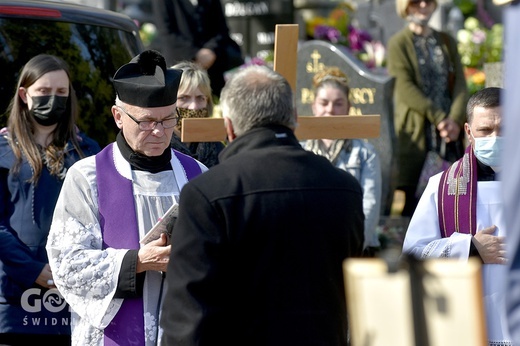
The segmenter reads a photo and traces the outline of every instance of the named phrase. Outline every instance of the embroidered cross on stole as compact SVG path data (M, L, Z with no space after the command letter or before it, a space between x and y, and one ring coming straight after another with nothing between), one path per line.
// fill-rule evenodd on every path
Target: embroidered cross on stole
M476 210L477 188L477 171L476 160L471 146L467 146L464 156L453 164L446 170L442 174L438 190L438 215L440 228L442 237L449 237L455 232L470 234L474 235L476 231Z

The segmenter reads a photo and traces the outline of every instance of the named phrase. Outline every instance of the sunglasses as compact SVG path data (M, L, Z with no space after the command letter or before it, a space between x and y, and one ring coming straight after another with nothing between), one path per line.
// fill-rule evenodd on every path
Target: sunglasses
M409 3L410 6L416 6L420 5L421 2L423 2L427 5L434 2L436 0L410 0Z

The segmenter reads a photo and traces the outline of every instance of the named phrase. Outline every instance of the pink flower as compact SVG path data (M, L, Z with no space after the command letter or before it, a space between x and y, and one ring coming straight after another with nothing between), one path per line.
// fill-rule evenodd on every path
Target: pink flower
M486 33L482 30L477 29L477 30L474 31L471 39L473 43L477 44L481 44L485 42L486 38Z
M379 41L374 41L370 42L364 42L363 47L367 55L367 59L366 64L369 68L378 67L382 67L385 62L385 54L386 50L383 44Z

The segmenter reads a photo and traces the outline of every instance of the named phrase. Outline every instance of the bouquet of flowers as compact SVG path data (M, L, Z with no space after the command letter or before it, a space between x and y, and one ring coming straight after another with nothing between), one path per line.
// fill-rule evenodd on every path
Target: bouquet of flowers
M367 67L372 68L384 67L386 52L384 45L379 41L374 40L368 31L362 29L357 25L353 15L356 10L356 6L348 1L341 3L331 11L328 17L314 17L306 22L306 32L308 37L319 40L323 40L348 47Z
M371 35L368 32L350 25L349 28L349 47L366 66L370 68L376 68L385 66L386 60L386 50L382 42L372 39Z
M328 17L323 17L319 16L311 18L306 24L306 28L307 36L311 37L315 39L324 40L343 45L347 45L348 30L348 26L351 20L352 16L356 9L356 6L350 2L346 1L341 3L334 9L330 13Z
M503 25L497 23L492 25L489 29L483 26L477 18L473 17L468 17L464 23L464 28L458 31L457 35L458 45L458 50L461 57L461 61L465 68L466 80L471 94L485 87L485 73L482 71L484 63L498 62L501 61L503 48Z

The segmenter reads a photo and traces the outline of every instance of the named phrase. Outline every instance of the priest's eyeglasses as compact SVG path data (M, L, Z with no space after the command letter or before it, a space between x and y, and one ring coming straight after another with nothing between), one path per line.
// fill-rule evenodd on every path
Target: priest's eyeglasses
M164 129L175 127L179 122L181 118L179 117L171 117L164 119L160 121L152 120L154 121L146 120L138 120L121 107L119 105L118 108L120 109L134 121L138 126L141 131L147 131L154 130L158 124L162 125Z

